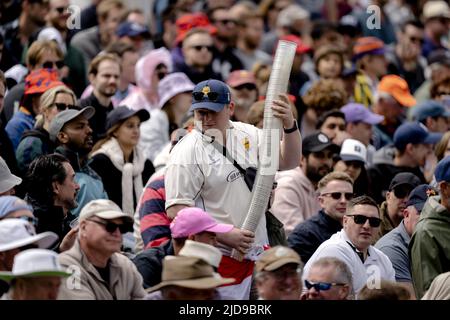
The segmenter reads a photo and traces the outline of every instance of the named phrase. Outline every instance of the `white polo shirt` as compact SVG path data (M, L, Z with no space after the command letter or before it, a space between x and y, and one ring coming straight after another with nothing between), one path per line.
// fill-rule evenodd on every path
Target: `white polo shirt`
M368 247L368 255L363 264L361 259L348 242L351 242L343 229L336 233L328 240L321 244L308 261L304 268L303 279L307 278L312 264L319 259L325 257L334 257L344 262L350 269L353 279L353 287L356 294L363 288L366 283L370 287L376 286L378 281L382 279L391 281L395 281L395 273L391 261L384 253L372 246Z
M241 226L248 212L252 195L245 183L242 175L236 167L215 148L210 137L204 135L196 129L181 139L171 152L165 176L166 202L166 209L174 205L183 205L199 207L210 213L215 220L221 223L228 223L237 227ZM259 159L258 147L261 140L261 130L251 125L239 122L230 122L230 128L227 132L226 146L228 151L232 153L232 157L245 169L250 166L257 167ZM257 255L263 251L262 246L267 245L268 241L266 228L265 215L263 215L255 233L255 246L246 257L254 261ZM230 255L231 248L220 247L225 255Z

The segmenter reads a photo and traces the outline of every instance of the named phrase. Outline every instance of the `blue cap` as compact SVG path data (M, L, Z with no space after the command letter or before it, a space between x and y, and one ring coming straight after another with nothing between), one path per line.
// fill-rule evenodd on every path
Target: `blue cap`
M116 32L116 34L120 37L126 36L133 37L139 36L146 37L150 37L150 32L148 28L144 25L138 24L140 23L128 22L124 22L119 25L119 26Z
M450 112L446 110L446 109L442 104L437 102L437 101L432 100L428 100L424 102L423 102L413 109L412 114L413 119L418 121L422 121L429 117L450 117Z
M427 184L421 184L413 189L410 193L408 199L406 203L406 207L413 206L414 206L419 213L420 214L429 196L437 195L438 193L436 189L435 189L431 186Z
M33 212L33 208L25 201L15 196L11 196L7 195L8 196L1 196L0 199L0 219L1 219L12 213L16 211L23 210L27 210Z
M190 110L191 111L198 109L207 109L216 112L220 112L227 103L228 105L231 101L231 94L228 86L223 82L218 80L210 79L209 80L203 81L197 84L194 88L192 94L192 104Z
M447 156L438 163L436 167L434 175L435 175L436 181L436 182L447 181L445 182L450 182L450 156Z
M394 134L393 140L395 147L399 150L404 150L408 143L417 144L435 144L441 140L442 134L440 133L429 133L427 129L423 124L416 122L407 122L398 127Z

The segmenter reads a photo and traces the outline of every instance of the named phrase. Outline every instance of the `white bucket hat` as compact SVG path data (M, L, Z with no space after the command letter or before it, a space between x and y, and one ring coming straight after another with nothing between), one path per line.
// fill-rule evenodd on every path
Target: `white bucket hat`
M204 260L209 263L212 267L218 268L222 257L222 254L220 250L213 246L195 241L190 240L186 240L184 245L179 253L180 256L193 257L200 258Z
M0 157L0 193L3 193L22 183L22 179L12 174L9 168L4 159Z
M71 273L65 272L58 261L58 254L50 250L42 249L30 249L19 253L14 258L14 264L11 272L0 272L0 279L8 281L14 278L25 277L37 277L52 276L67 277L71 275Z
M13 218L9 219L0 220L0 252L2 252L32 244L36 244L40 248L49 248L58 240L58 236L54 233L49 231L38 234L37 235L34 226L27 221L20 219Z
M158 85L158 93L160 98L159 105L160 109L172 98L181 93L192 92L195 86L189 78L183 72L179 72L169 74L160 81Z

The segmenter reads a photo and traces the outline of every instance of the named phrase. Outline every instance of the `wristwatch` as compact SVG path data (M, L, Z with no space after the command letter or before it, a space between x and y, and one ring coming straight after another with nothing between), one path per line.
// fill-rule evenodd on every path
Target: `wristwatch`
M288 129L284 128L283 127L284 133L288 134L296 131L297 129L298 131L298 127L297 122L298 121L294 120L294 124L293 127Z

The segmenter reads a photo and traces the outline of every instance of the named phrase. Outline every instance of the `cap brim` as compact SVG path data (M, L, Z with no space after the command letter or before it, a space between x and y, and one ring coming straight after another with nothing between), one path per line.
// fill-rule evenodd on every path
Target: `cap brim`
M288 257L290 258L286 258L278 260L264 267L263 270L270 271L276 270L277 269L287 264L292 263L299 265L301 264L301 261L298 260L292 257Z
M58 241L59 238L57 234L49 231L41 233L34 236L8 243L0 246L0 252L22 247L31 244L35 243L40 248L45 249L49 248Z
M22 179L18 177L13 174L11 174L11 177L2 181L2 186L0 190L0 193L3 193L22 183Z
M341 160L346 161L358 161L363 163L364 165L366 161L360 157L359 157L355 155L342 154L339 156Z
M108 220L123 218L127 222L132 223L134 222L133 218L126 214L118 211L104 211L102 212L96 213L92 216L97 216L103 219Z
M0 279L7 281L10 281L15 278L30 277L46 277L50 276L61 277L68 277L72 274L64 271L44 270L43 271L39 271L24 273L20 273L14 274L11 272L0 272Z
M231 231L234 227L233 225L229 224L217 224L213 226L206 229L205 230L205 231L217 233L227 233Z
M159 284L145 290L148 292L152 292L160 289L166 286L173 285L187 288L196 289L206 289L215 288L222 285L234 283L236 279L230 278L223 278L218 275L217 277L211 276L213 277L200 278L185 280L164 281Z
M384 121L384 116L375 114L370 114L369 116L364 119L360 120L363 122L368 124L375 125L380 123Z
M337 145L331 142L330 142L326 144L322 144L314 147L307 151L312 152L318 152L322 151L326 149L330 149L335 152L337 153L340 151L340 147Z
M411 94L405 95L400 95L392 94L392 95L402 106L409 107L415 106L417 102L416 100Z
M439 142L442 138L443 134L441 133L429 133L427 137L425 139L423 143L428 144L433 144L433 145Z
M140 118L141 123L150 119L150 114L147 110L143 109L139 109L139 110L135 112L132 116L138 116L139 120Z
M197 102L199 103L192 104L190 108L190 112L191 111L199 109L205 109L210 110L215 112L219 112L224 109L225 104L223 103L204 102Z

